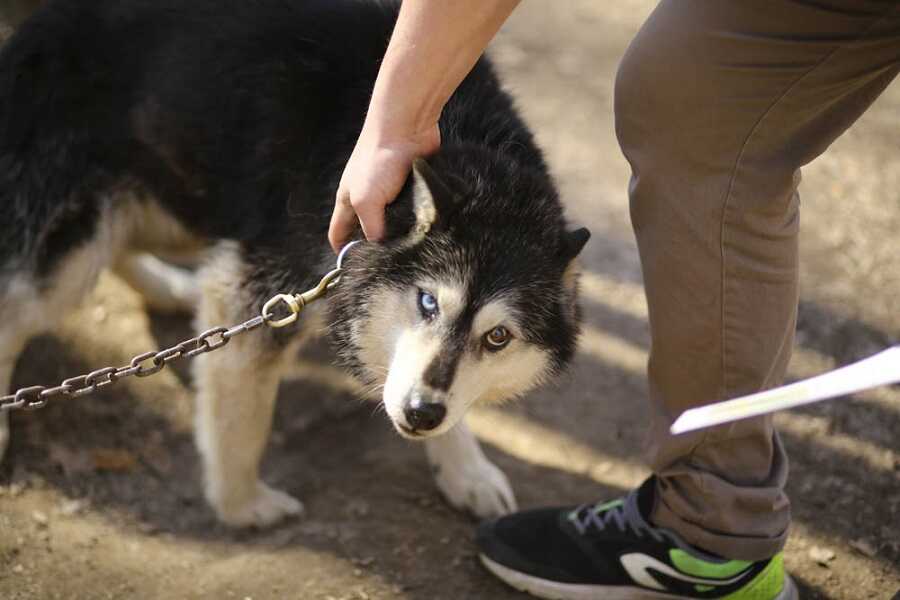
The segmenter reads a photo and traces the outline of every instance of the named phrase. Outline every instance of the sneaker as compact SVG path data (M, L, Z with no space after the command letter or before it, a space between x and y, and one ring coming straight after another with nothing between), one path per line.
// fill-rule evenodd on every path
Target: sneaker
M781 552L770 559L754 562L723 559L693 548L672 531L651 525L644 517L652 507L654 482L652 478L624 498L600 504L565 509L553 508L517 513L480 524L477 537L481 561L488 570L512 587L539 597L554 600L647 600L667 599L794 600L798 598L795 585L785 573Z

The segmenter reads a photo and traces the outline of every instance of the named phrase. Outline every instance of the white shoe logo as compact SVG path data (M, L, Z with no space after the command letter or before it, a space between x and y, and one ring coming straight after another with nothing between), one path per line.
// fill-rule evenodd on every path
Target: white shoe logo
M649 572L650 568L683 582L714 586L723 586L735 583L747 575L747 571L727 580L714 579L714 580L692 577L679 572L667 565L652 557L639 553L624 554L620 558L621 564L634 581L648 588L667 591Z

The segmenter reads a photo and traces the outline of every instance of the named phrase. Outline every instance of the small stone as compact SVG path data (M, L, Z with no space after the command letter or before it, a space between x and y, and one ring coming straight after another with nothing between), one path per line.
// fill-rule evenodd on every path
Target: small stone
M16 574L21 574L24 572L24 568L22 564L17 564L12 568L12 572Z
M43 512L38 510L34 510L31 515L32 518L39 527L47 527L49 521L48 516Z
M105 321L108 315L107 310L102 306L96 306L92 312L92 316L95 322L100 323Z
M856 550L865 556L870 558L874 558L876 556L877 552L874 546L865 539L859 539L850 542L849 544L852 548Z
M830 549L817 546L812 546L809 551L808 554L811 559L818 564L824 567L827 567L829 562L835 559L835 553Z
M362 576L363 573L362 570L357 568L358 569L354 569L353 574L358 577Z
M84 500L76 499L70 499L62 502L58 510L59 514L66 517L73 516L83 511L86 507L86 503Z

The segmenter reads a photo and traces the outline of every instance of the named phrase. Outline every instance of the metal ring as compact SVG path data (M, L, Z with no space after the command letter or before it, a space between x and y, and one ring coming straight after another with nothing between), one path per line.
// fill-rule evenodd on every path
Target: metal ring
M354 240L345 245L340 251L337 258L336 265L336 269L341 269L343 260L345 256L349 249L358 244L361 243L361 240Z
M343 269L342 265L346 254L352 247L362 242L360 240L354 240L345 245L340 251L337 258L335 270L337 274L332 280L328 282L327 287L329 289L339 283Z

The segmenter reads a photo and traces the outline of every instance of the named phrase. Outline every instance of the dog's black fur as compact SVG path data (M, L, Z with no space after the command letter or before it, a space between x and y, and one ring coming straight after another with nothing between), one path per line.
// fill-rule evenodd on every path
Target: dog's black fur
M327 249L326 234L338 181L361 127L373 83L397 15L397 3L324 0L50 0L16 32L0 53L0 275L28 271L39 281L51 279L62 257L94 235L104 200L122 189L136 189L155 199L193 232L210 240L237 240L253 272L246 282L256 303L276 292L300 289L314 282ZM557 193L539 150L486 59L481 59L448 103L440 119L442 150L429 159L437 189L453 190L432 233L418 246L373 245L353 258L360 267L347 274L334 304L337 341L352 358L351 336L340 327L349 311L365 310L364 296L372 285L392 285L412 281L416 272L438 273L455 266L478 274L473 302L507 288L533 291L517 296L522 312L536 315L530 340L552 350L560 366L572 356L576 331L559 275L587 240L584 232L567 234ZM410 184L388 211L389 240L401 237L412 224Z

